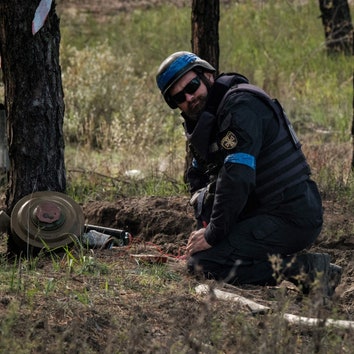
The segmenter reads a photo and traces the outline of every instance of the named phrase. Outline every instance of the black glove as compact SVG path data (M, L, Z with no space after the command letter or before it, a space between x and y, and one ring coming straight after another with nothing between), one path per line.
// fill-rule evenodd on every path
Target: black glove
M197 222L197 228L206 227L210 221L211 214L214 201L216 181L214 181L203 188L194 193L190 201L190 205L192 205L194 209L195 215Z

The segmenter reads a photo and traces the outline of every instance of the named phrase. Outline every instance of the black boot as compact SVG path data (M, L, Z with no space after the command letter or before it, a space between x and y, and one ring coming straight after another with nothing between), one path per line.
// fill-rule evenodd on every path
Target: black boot
M335 289L340 283L342 272L342 268L336 265L330 263L330 256L325 253L303 253L305 254L300 254L293 257L288 257L284 259L283 264L284 269L283 274L286 280L290 281L301 287L304 294L307 294L316 288L320 290L325 297L331 297L334 293Z

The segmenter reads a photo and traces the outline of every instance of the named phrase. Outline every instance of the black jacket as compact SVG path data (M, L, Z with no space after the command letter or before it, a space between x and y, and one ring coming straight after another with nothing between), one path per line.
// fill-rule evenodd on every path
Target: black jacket
M317 227L322 224L322 211L321 200L315 184L310 179L310 169L301 151L300 145L289 128L288 122L281 112L277 112L269 98L264 97L248 90L238 91L234 89L237 85L247 83L247 79L237 74L223 74L217 78L210 92L205 110L196 123L185 117L185 132L195 158L188 174L191 193L216 179L216 188L210 221L206 229L205 236L208 243L214 245L227 236L233 224L255 215L265 213L278 216L299 226L313 225Z

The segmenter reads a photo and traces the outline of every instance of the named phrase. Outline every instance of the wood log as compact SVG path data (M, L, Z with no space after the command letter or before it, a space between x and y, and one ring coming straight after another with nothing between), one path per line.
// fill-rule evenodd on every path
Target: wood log
M220 290L215 288L211 288L207 285L203 284L199 284L195 289L197 294L202 295L211 294L218 299L228 301L233 301L245 306L249 310L254 314L262 314L269 313L273 310L271 308L257 303L252 300L246 298L237 294ZM323 319L317 318L313 318L286 313L281 316L290 324L295 325L314 327L321 325L328 327L334 327L339 328L350 329L354 328L354 321L344 320L337 320L329 318Z

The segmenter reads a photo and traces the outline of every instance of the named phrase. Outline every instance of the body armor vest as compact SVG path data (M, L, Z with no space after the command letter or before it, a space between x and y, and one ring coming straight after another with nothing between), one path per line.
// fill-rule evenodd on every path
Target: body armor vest
M224 101L230 95L237 92L249 92L256 95L272 109L279 123L279 130L277 135L269 145L263 147L257 159L256 170L256 188L255 193L258 200L262 203L266 202L276 195L282 192L286 189L308 179L311 172L304 155L301 149L301 145L294 131L292 126L279 102L275 99L270 98L264 91L257 87L249 84L240 84L230 88L220 103L218 111L222 109Z

